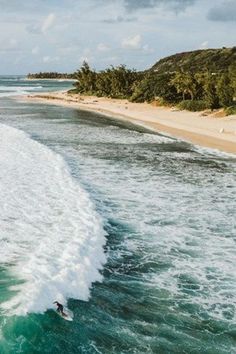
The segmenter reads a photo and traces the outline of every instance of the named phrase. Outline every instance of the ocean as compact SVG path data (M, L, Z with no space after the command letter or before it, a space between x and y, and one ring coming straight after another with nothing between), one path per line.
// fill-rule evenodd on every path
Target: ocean
M64 81L28 81L20 76L0 77L0 272L0 354L30 353L60 354L99 353L105 354L148 353L162 354L175 353L223 354L236 353L236 170L236 156L198 147L183 141L149 131L144 128L85 111L15 99L14 95L69 89L73 83ZM66 321L56 314L53 303L57 299L75 313L73 322Z

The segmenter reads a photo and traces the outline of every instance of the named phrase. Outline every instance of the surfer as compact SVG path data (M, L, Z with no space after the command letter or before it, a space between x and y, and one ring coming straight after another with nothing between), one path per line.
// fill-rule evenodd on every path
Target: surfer
M64 313L63 309L64 311L63 305L56 301L53 303L57 305L57 312L61 314L63 316L67 316L66 313Z

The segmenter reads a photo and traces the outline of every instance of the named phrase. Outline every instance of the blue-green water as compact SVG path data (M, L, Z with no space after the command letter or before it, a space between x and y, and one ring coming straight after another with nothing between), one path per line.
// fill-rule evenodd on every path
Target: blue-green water
M235 157L196 147L187 143L150 132L91 113L42 104L21 102L4 95L11 81L4 80L0 102L0 205L1 245L0 252L1 270L0 285L0 353L7 353L213 353L236 353L236 243L235 211L236 173ZM57 299L68 302L68 306L74 313L74 322L63 321L53 310L52 302ZM32 82L24 92L60 88L65 89L68 83ZM14 86L21 87L23 81L16 79Z

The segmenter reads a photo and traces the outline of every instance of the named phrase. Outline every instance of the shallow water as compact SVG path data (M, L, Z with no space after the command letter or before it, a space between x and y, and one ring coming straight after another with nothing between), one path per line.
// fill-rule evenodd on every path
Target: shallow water
M236 173L234 157L194 146L184 142L148 132L141 128L119 122L91 113L47 105L18 102L6 96L0 99L0 168L1 278L0 353L220 353L236 353L236 278L235 211ZM55 296L62 301L68 300L68 306L74 313L74 322L63 321L52 309ZM47 88L41 82L42 90Z

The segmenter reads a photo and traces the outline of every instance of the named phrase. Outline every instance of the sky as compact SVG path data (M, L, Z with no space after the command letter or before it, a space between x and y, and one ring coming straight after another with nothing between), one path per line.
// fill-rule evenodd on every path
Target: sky
M198 49L228 47L236 46L236 0L22 0L0 0L0 74L26 74L30 72L47 71L73 72L79 68L85 59L93 69L100 70L112 65L124 64L137 70L149 68L158 60L166 56L181 52Z

